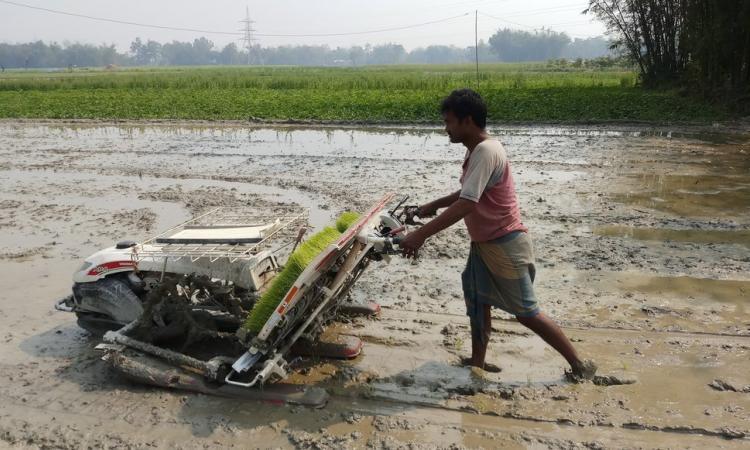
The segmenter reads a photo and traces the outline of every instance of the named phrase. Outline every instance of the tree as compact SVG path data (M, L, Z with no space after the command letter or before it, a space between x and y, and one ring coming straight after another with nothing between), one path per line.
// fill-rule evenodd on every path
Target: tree
M368 58L368 64L382 65L387 64L395 64L403 62L405 60L406 54L404 47L399 44L394 44L393 43L375 46L373 46Z
M613 51L610 48L612 44L609 40L601 36L582 39L583 38L576 38L564 48L560 56L565 58L572 59L578 58L587 59L591 59L600 57L611 56Z
M495 54L503 61L517 62L522 61L543 61L560 57L563 49L570 43L570 39L566 34L548 30L536 31L532 32L513 30L505 28L497 31L489 40L489 44Z
M158 64L161 59L162 45L156 41L150 40L144 45L140 38L136 38L130 45L130 50L136 65L151 65Z
M678 38L684 21L684 0L652 0L646 1L624 0L591 0L589 8L608 28L616 38L613 43L615 48L625 48L640 70L645 85L655 85L673 81L685 68L687 61L683 43Z
M241 63L242 54L239 51L235 43L230 43L224 47L221 51L219 56L219 60L220 64L227 65L233 65Z
M162 46L162 57L165 64L170 65L190 65L195 64L193 57L193 45L189 42L184 42L172 41L171 43L167 43Z
M159 64L161 60L162 52L162 45L158 42L152 40L148 40L145 47L145 56L147 60L147 64Z
M729 97L747 95L750 84L750 1L700 0L590 0L590 5L586 12L591 12L603 21L614 38L614 46L624 49L638 67L645 86L678 85L697 87L707 95L721 90ZM745 106L750 108L750 101L745 97Z
M140 37L138 37L130 44L130 51L133 56L134 62L138 65L144 65L148 64L148 60L145 55L145 46L142 42Z
M406 60L411 63L432 64L440 64L463 63L468 61L467 56L467 50L453 46L437 45L432 45L424 48L417 48L409 52Z
M708 93L715 90L722 90L731 96L744 96L744 109L750 111L750 46L750 1L689 0L685 9L684 32L681 36L684 41L684 47L689 53L686 78L688 82L696 84Z
M356 66L365 63L366 53L363 47L359 46L352 46L349 51L349 58L352 64Z
M477 46L478 50L478 55L480 62L491 62L500 60L498 55L494 52L492 48L488 43L481 39L480 39ZM466 48L466 60L472 61L476 58L474 46L470 46Z
M216 63L216 59L213 50L214 45L213 42L204 37L193 40L192 49L192 56L190 64L207 65Z

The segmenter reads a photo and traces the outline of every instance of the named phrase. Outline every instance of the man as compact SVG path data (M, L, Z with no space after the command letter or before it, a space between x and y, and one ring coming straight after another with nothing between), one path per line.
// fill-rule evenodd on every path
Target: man
M491 330L491 307L497 307L515 316L520 323L532 330L562 355L571 366L570 376L575 380L592 379L597 368L591 360L581 360L571 343L556 323L539 310L532 285L535 274L533 249L528 230L522 223L509 161L500 142L491 138L485 130L487 113L486 106L479 94L469 89L455 90L441 103L441 112L450 142L463 144L467 149L463 164L460 190L419 207L416 215L422 218L435 216L439 209L446 208L437 217L406 236L401 245L405 257L415 257L427 238L464 219L471 239L471 248L466 268L462 275L463 290L471 326L472 350L469 365L488 370L492 367L484 363Z

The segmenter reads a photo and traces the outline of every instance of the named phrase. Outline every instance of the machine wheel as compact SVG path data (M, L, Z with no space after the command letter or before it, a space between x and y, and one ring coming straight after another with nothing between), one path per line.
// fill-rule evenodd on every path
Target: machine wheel
M106 331L118 329L138 318L143 312L142 302L129 286L127 281L113 277L104 279L91 283L77 283L73 288L76 300L75 312L78 318L78 325L96 336L102 336Z

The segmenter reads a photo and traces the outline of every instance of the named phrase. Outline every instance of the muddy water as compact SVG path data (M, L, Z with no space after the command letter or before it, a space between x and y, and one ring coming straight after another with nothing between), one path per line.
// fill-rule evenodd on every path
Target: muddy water
M635 292L659 296L663 298L673 297L687 302L699 300L703 300L705 306L715 302L733 305L738 313L742 318L750 304L750 281L722 280L679 276L671 277L650 276L637 273L624 273L608 277L607 281L616 283L620 289L626 292Z
M620 201L647 208L660 210L682 216L695 217L704 217L746 215L750 213L750 170L741 175L688 175L654 174L633 176L633 182L638 184L632 191L617 197Z
M691 229L685 230L650 228L641 228L626 226L600 226L594 228L593 232L598 235L630 238L638 240L651 241L672 241L703 244L740 244L750 249L750 230L739 230L735 231L727 230L707 230Z
M502 127L489 130L501 139L511 159L524 218L532 233L537 255L536 290L542 309L562 323L583 355L596 359L609 385L570 385L562 378L565 362L540 340L501 312L495 312L488 360L503 369L500 373L472 372L457 363L469 352L470 340L459 281L469 238L460 224L429 240L417 265L399 259L371 265L352 291L353 299L379 301L385 311L379 320L358 319L331 328L331 332L358 336L366 343L362 356L350 362L306 360L289 381L326 387L335 397L324 410L274 407L147 388L128 383L108 370L71 316L51 311L53 300L68 293L71 274L83 257L122 238L143 239L208 208L295 204L309 208L312 225L321 226L344 209L363 209L387 190L409 195L416 205L457 188L463 149L450 145L439 129L398 127L354 129L199 125L0 123L0 273L5 286L0 303L0 388L0 445L65 448L120 446L194 448L222 446L357 448L446 447L569 448L578 447L742 448L748 446L748 357L750 333L748 234L750 230L750 159L747 135L708 128L568 127ZM709 387L715 378L736 388L736 392Z

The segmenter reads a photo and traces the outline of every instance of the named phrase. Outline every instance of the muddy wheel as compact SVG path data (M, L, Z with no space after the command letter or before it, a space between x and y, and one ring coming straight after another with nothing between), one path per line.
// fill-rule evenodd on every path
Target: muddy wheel
M79 326L96 336L102 336L106 331L118 329L138 318L143 312L142 302L131 289L126 281L115 278L107 278L91 283L78 283L73 288L77 302L76 311Z

